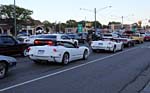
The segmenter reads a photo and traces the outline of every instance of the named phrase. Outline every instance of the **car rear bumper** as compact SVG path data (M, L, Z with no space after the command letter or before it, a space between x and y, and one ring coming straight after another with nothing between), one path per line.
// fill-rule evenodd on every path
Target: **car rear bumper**
M105 46L92 46L92 49L95 50L101 50L112 51L113 49L113 47L107 46L103 47Z
M29 55L29 58L32 60L39 60L51 62L57 62L61 63L62 59L60 56L39 56L33 55Z

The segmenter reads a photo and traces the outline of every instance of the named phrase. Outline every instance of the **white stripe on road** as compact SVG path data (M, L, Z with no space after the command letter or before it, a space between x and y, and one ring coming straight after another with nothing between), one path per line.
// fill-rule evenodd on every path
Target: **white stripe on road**
M21 83L10 86L2 89L0 89L0 93L1 92L14 88L24 85L30 83L43 79L49 77L59 74L64 72L78 68L89 64L94 63L98 61L100 61L114 56L117 55L130 51L135 49L138 47L134 47L136 48L132 48L121 52L119 52L115 54L114 54L101 58L91 61L90 61L86 63L75 66L70 68L66 69L53 73L43 76L42 76L38 78L32 79Z

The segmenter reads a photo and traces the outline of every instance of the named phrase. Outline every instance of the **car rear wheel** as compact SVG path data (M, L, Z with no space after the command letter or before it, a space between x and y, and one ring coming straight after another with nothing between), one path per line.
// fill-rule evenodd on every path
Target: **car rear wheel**
M93 53L94 52L98 51L96 49L92 49Z
M124 45L121 46L121 51L123 51L124 47Z
M112 52L115 53L116 51L116 47L115 45Z
M129 41L128 46L129 47L131 47L131 43Z
M67 65L69 62L69 54L67 53L66 52L63 56L62 63L63 65Z
M24 50L22 55L25 57L27 56L27 49Z
M83 54L83 58L84 60L88 58L88 51L86 49Z
M77 42L74 42L75 45L77 45Z
M0 79L4 78L7 72L7 68L6 64L2 62L1 64L0 62Z

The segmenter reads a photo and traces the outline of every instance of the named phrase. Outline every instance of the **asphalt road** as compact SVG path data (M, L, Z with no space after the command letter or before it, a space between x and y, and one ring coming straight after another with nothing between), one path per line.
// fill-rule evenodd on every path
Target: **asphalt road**
M35 64L27 58L16 56L18 62L17 66L13 70L9 72L7 77L4 79L0 80L0 92L9 93L123 93L124 89L125 89L146 69L147 69L150 63L150 57L149 59L150 51L150 42L146 42L146 43L140 45L136 45L136 47L135 47L124 49L124 51L115 53L116 54L106 52L98 53L91 53L88 59L86 60L79 60L71 63L66 66L63 66L59 64L53 63L47 63L39 65ZM130 93L132 92L127 92Z

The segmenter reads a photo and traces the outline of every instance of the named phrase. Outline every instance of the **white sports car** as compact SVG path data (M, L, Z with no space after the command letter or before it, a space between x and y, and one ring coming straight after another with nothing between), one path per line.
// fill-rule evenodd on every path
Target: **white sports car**
M84 46L78 47L77 45L70 42L62 41L49 41L49 44L48 45L38 46L33 46L29 47L29 58L35 62L38 63L45 61L52 62L56 62L60 63L67 64L71 61L79 59L87 59L87 58L89 55L89 48L88 48Z
M94 53L95 52L97 51L95 50L103 50L115 52L119 50L123 50L123 46L124 48L123 43L124 42L120 42L113 40L107 39L103 39L105 40L93 41L92 40L91 47Z

